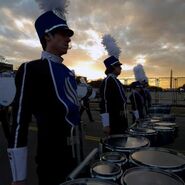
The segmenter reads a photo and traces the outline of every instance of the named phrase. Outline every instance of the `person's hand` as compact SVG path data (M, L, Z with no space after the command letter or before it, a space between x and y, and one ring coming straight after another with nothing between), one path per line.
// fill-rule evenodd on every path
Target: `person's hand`
M110 127L108 126L104 127L103 128L103 132L107 135L111 134L110 133Z
M26 181L15 181L17 182L12 182L12 184L10 185L26 185Z

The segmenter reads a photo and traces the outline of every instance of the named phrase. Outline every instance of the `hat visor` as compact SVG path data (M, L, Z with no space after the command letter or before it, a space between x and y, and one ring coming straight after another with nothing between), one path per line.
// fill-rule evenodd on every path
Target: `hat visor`
M74 34L73 30L72 30L68 28L64 28L65 33L70 37L72 37Z
M52 30L64 33L66 36L72 37L74 34L73 30L69 29L68 27L60 26Z
M116 63L112 66L121 66L123 64L119 62Z

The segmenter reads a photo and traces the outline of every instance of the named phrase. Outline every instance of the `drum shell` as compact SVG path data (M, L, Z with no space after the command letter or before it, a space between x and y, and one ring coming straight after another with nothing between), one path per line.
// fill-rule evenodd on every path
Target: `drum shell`
M157 131L156 131L152 129L154 131L149 133L149 132L146 131L150 128L138 128L143 130L142 132L138 132L140 131L136 129L131 129L127 132L131 135L136 136L141 136L147 138L150 142L150 147L154 147L157 146L157 141L158 135Z
M91 185L89 184L93 185L91 184L96 185L119 185L116 183L100 179L94 178L78 178L80 179L76 179L69 181L67 181L59 185L83 185L81 184L88 185L88 184Z
M155 145L159 147L172 143L174 141L175 137L175 129L170 127L154 126L153 129L154 129L158 132L157 145Z
M123 175L121 179L121 184L124 185L138 185L142 184L146 185L153 184L158 184L158 183L160 180L160 176L162 176L163 178L163 184L164 182L164 178L168 181L171 182L172 178L175 184L181 185L185 185L185 184L182 179L178 176L170 172L165 172L165 171L154 168L136 167L135 167L127 170ZM168 182L167 182L163 185L167 185ZM135 173L139 172L139 175ZM156 179L157 175L159 175L158 178L157 177ZM143 179L144 179L145 182L143 182ZM138 176L140 177L138 180ZM156 181L156 182L153 181L157 180ZM152 175L152 179L151 177ZM140 182L141 180L142 182ZM128 178L130 179L127 179Z
M134 136L123 134L125 135L112 135L105 138L101 138L100 143L100 152L104 153L106 152L115 151L120 153L124 153L128 158L129 156L129 154L133 152L134 151L135 151L144 147L149 147L150 145L150 141L146 138L139 136ZM116 147L115 145L111 144L104 143L112 139L116 139L118 138L129 139L133 140L131 139L138 141L136 140L143 142L142 144L141 142L141 146L133 146L134 141L132 144L132 147L131 148L127 147L127 148L123 146L124 147Z
M174 150L163 148L158 148L152 147L154 148L143 149L139 150L143 152L146 151L154 151L155 154L155 151L163 152L168 154L173 154L173 155L184 159L184 164L181 164L183 165L179 167L179 166L168 167L168 168L163 166L151 164L145 164L141 161L133 159L132 155L136 153L137 151L130 154L129 159L130 167L143 167L154 168L166 171L167 172L173 173L175 174L184 180L185 180L185 156L183 154L179 153ZM153 155L151 158L151 160L153 160L152 157L157 159L157 155ZM147 156L148 160L150 160L150 155ZM165 161L167 159L165 158L164 158ZM161 159L163 160L163 158Z
M176 119L175 115L171 114L164 114L162 117L162 121L171 122L175 122L176 120Z
M120 184L120 180L123 173L122 169L121 168L119 165L108 162L102 161L98 161L94 163L93 163L90 168L90 173L92 178L96 178L104 180L106 180ZM109 175L107 171L111 171L111 169L116 169L116 171L114 172L110 172Z

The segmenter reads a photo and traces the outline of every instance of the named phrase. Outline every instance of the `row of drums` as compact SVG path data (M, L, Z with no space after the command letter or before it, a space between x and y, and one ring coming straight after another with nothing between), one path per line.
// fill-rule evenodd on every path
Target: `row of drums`
M79 184L100 185L118 184L125 185L185 185L184 181L185 179L185 157L184 155L173 150L164 148L156 147L149 147L150 143L148 139L144 137L140 136L122 135L114 135L103 138L100 143L100 154L98 160L94 162L90 165L90 178L86 178L78 179L64 183L64 185L70 184L77 185Z
M93 162L89 167L89 174L84 178L78 179L64 183L64 185L73 185L71 184L80 185L84 184L91 185L115 185L113 184L125 185L185 185L184 181L185 179L185 156L182 154L170 149L162 148L161 147L174 141L175 137L177 136L178 130L176 123L162 121L156 118L153 118L148 120L147 119L135 127L128 130L127 134L121 135L114 135L106 137L101 139L100 144L99 152L100 154L96 161Z
M159 147L172 143L177 136L178 134L178 127L176 123L172 122L167 122L161 121L157 119L149 119L151 120L146 120L136 126L138 127L131 128L128 130L128 134L136 136L142 136L148 138L150 142L150 146L153 147Z

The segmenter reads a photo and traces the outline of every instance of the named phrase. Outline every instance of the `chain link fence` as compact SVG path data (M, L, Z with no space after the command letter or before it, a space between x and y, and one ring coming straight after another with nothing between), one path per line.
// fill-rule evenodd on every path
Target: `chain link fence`
M158 78L149 78L149 86L152 87L158 87L158 89L153 89L151 88L152 101L153 101L152 103L168 104L175 105L185 106L185 77L160 77ZM124 85L128 85L132 83L132 82L136 80L133 78L122 78L121 81Z

